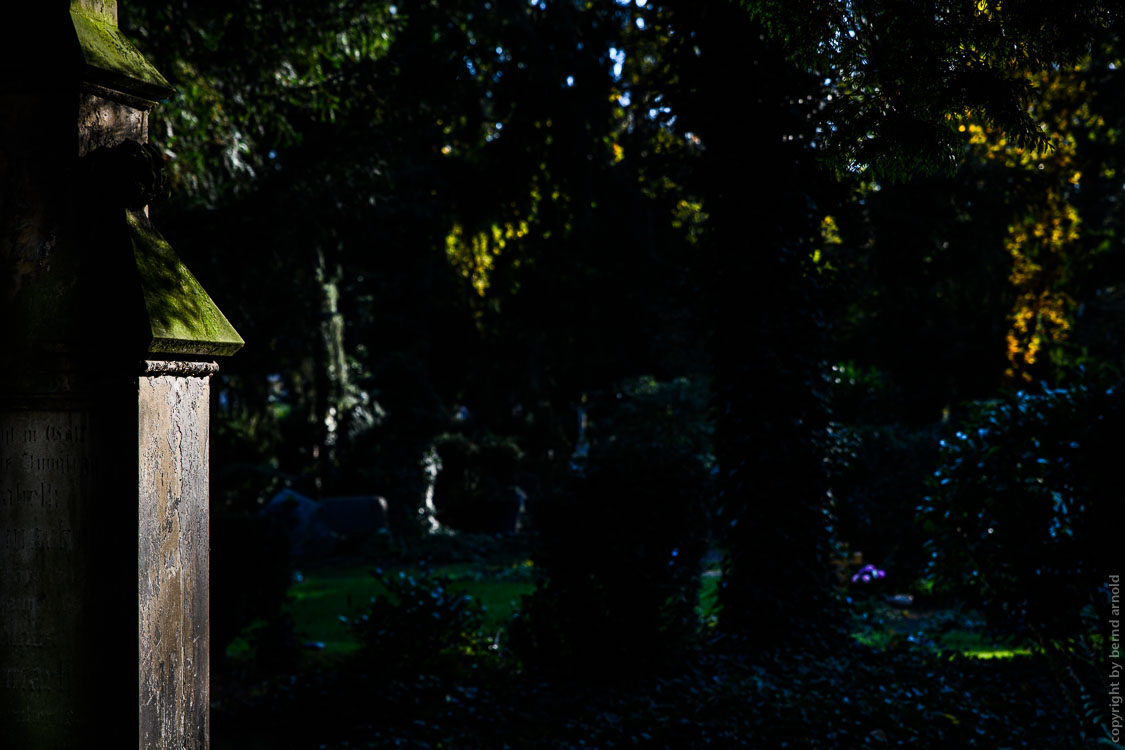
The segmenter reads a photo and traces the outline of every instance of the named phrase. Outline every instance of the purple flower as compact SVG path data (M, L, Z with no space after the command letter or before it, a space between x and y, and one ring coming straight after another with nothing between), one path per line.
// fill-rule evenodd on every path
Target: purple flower
M867 564L862 567L859 571L852 576L852 582L856 583L860 582L869 583L874 580L877 580L885 577L885 571L879 569L873 565Z

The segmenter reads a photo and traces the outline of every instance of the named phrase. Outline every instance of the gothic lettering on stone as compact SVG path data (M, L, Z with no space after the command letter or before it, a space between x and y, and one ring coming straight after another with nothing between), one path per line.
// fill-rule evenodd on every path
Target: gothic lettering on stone
M80 411L0 410L0 707L0 723L18 724L65 721L65 696L75 690L71 667L79 614L80 593L75 587L76 544L82 522L82 501L95 475L88 414Z
M0 687L9 690L20 690L30 692L43 692L67 689L70 685L71 677L70 671L63 665L56 666L21 668L4 668L0 677Z

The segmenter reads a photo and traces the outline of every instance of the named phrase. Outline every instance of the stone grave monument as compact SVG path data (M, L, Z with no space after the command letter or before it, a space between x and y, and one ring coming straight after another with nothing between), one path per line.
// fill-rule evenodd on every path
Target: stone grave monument
M237 352L243 341L148 219L147 202L164 191L163 159L148 142L148 111L173 93L165 80L118 31L116 0L32 0L30 19L7 16L0 58L0 749L29 750L97 747L192 750L208 748L208 460L209 377L217 370L216 359Z

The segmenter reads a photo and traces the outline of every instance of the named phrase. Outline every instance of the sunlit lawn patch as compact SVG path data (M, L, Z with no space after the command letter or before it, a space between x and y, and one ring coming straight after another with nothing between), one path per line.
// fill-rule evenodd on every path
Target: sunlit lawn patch
M968 657L988 659L1031 655L1039 650L1023 644L1017 644L991 635L979 629L982 623L953 610L917 611L893 609L884 605L869 606L865 612L857 617L852 637L861 644L879 650L911 648L934 652L956 652Z
M910 646L935 651L955 651L965 656L984 659L1001 658L1030 655L1036 652L1032 648L1015 646L994 641L983 634L963 631L952 631L940 634L931 641L913 634L906 634L880 630L867 630L853 633L852 638L866 646L880 650Z
M358 650L360 645L351 634L341 618L352 615L372 597L381 595L386 591L379 581L365 568L349 568L340 570L322 569L313 574L306 574L290 588L290 610L298 637L305 642L323 644L323 650L328 654L349 653Z

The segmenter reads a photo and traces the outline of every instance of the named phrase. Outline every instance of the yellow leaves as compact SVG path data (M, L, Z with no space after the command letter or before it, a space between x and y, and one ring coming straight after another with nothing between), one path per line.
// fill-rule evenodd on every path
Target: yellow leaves
M983 126L975 122L971 122L967 124L961 123L958 127L958 132L964 133L968 133L970 144L974 146L983 146L988 144L989 136L989 132L986 131ZM988 149L990 154L995 150L999 151L999 146Z
M658 154L675 153L678 148L682 146L683 141L669 130L661 128L652 139L652 148L654 153Z
M826 215L821 221L820 226L820 232L823 242L830 245L838 245L842 243L837 223L834 217L830 215Z
M976 9L977 15L986 15L990 17L994 14L1000 12L1002 3L998 1L992 7L988 1L989 0L979 0L976 4Z
M468 280L479 295L483 297L489 286L489 275L493 265L493 253L489 253L488 235L482 232L475 234L467 239L461 224L455 224L446 238L446 254L450 262L462 277Z
M1077 211L1057 190L1048 190L1041 205L1031 208L1024 217L1010 226L1006 248L1013 262L1009 281L1019 293L1013 310L1009 317L1011 325L1006 336L1008 366L1006 373L1009 378L1031 381L1029 369L1041 359L1041 353L1050 346L1066 340L1069 336L1075 304L1072 298L1062 289L1064 256L1080 238L1081 221Z
M694 244L698 242L702 227L708 218L708 214L703 209L702 201L681 199L673 210L672 227L679 229L687 227L687 239L689 243Z
M456 223L446 237L445 243L447 259L457 272L468 281L479 296L484 298L491 284L491 274L495 266L495 262L510 241L519 239L530 233L530 226L527 221L521 220L516 223L492 224L488 230L475 233L470 237L466 237L462 225Z
M1039 123L1049 146L1041 151L1026 151L1011 144L1001 130L976 119L972 110L951 118L958 123L958 132L968 134L970 145L979 157L1013 168L1020 167L1046 171L1065 172L1068 176L1074 172L1069 166L1074 160L1077 150L1076 132L1085 132L1087 138L1094 139L1098 137L1115 138L1117 134L1111 129L1106 131L1104 118L1091 110L1092 97L1087 94L1087 83L1083 78L1084 64L1076 72L1052 70L1026 76L1037 93L1029 105L1028 114Z
M672 225L677 228L681 227L686 223L699 224L706 218L706 214L702 210L702 203L699 201L692 201L685 199L680 199L673 212L673 218Z
M1066 340L1072 327L1071 318L1075 302L1068 294L1047 290L1038 293L1031 292L1020 296L1016 311L1011 317L1012 325L1006 335L1008 366L1005 374L1010 378L1016 378L1029 383L1033 378L1027 370L1038 362L1042 351L1051 344Z
M622 146L618 143L614 142L612 145L613 157L614 164L623 161L624 157L624 150Z
M1059 346L1069 338L1077 305L1067 292L1074 255L1081 252L1082 220L1071 199L1082 184L1083 172L1078 168L1079 140L1112 139L1117 135L1091 107L1092 97L1086 93L1085 64L1075 69L1053 70L1027 75L1034 92L1028 112L1040 124L1051 147L1041 151L1020 148L1006 138L1003 132L967 112L950 120L967 141L966 146L975 158L1001 166L1018 174L1035 174L1034 184L1043 186L1038 193L1021 196L1024 203L1013 206L1014 217L1008 228L1005 248L1012 262L1008 280L1016 293L1006 336L1007 376L1015 381L1030 382L1036 368L1058 351ZM984 0L976 5L981 13L999 10Z
M509 244L518 242L530 234L537 221L539 206L543 197L539 178L533 178L529 194L531 199L526 218L520 218L522 213L515 204L511 204L513 218L507 221L491 223L487 228L468 236L460 222L454 225L445 239L445 248L448 261L458 274L467 281L479 297L484 298L490 288L497 258L506 252L510 252ZM519 257L510 259L511 267L520 268ZM553 197L558 197L557 187L553 193ZM543 232L543 238L549 237L549 232Z
M825 248L843 244L835 217L827 214L821 220L819 228L821 241ZM815 271L818 275L836 271L836 267L831 263L831 255L820 248L815 248L810 256Z

